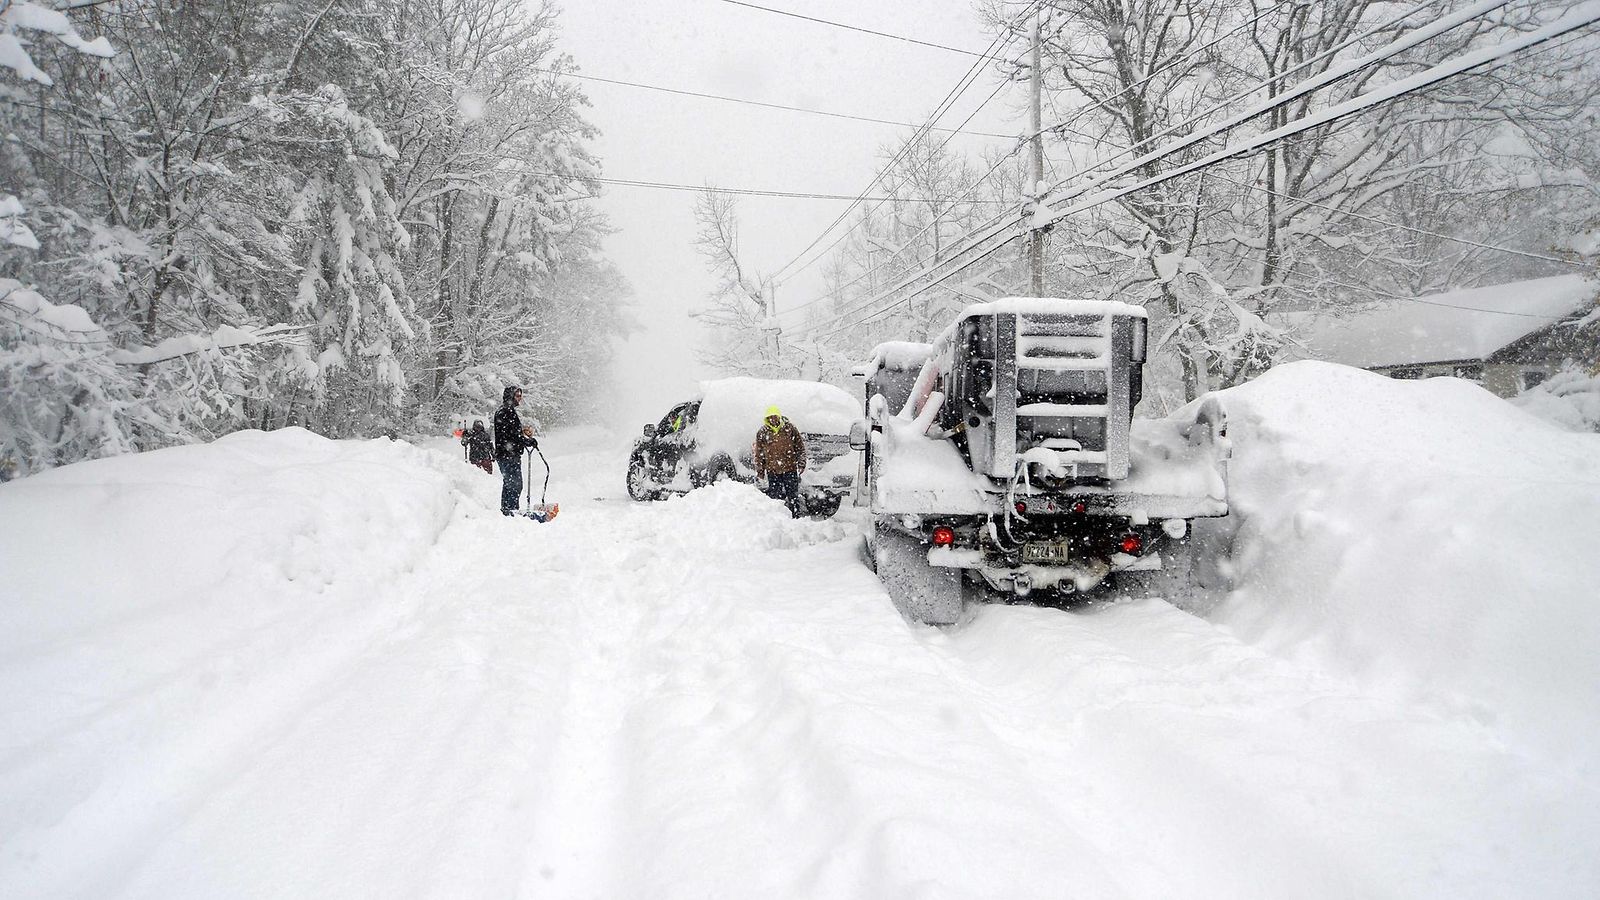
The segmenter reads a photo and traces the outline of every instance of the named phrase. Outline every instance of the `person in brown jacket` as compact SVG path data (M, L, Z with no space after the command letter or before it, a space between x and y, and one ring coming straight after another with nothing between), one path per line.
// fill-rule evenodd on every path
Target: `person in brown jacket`
M800 474L805 470L807 460L804 440L799 430L774 406L768 407L764 421L755 438L752 456L757 478L766 478L765 492L768 496L784 501L792 516L798 518L803 512L799 495Z

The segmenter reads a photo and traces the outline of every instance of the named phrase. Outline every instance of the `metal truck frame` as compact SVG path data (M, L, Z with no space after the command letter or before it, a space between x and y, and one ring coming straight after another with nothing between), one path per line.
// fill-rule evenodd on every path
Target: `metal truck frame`
M1134 422L1148 340L1145 310L1117 302L1013 298L967 307L933 345L884 344L858 375L865 378L865 418L852 432L852 446L862 451L858 502L870 506L869 558L901 612L914 621L944 625L958 621L969 602L997 592L1016 599L1047 593L1057 599L1107 591L1123 596L1162 596L1181 605L1195 591L1192 519L1226 515L1226 423L1220 404L1206 397L1166 420Z

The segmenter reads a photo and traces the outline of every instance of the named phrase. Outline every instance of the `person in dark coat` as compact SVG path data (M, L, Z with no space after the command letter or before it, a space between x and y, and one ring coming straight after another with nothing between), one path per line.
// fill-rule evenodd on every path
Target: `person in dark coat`
M504 391L502 405L493 416L494 456L500 467L503 479L501 505L503 515L510 516L517 513L522 485L522 452L527 449L536 449L538 445L531 428L523 425L516 409L524 397L521 388L508 385Z
M804 513L799 497L800 474L804 472L807 460L805 442L799 430L786 417L782 416L777 406L767 408L762 427L758 430L753 447L752 458L757 477L767 480L765 492L771 497L782 500L796 519Z
M493 442L482 420L475 420L472 428L462 435L461 442L466 450L468 461L491 474L494 455Z

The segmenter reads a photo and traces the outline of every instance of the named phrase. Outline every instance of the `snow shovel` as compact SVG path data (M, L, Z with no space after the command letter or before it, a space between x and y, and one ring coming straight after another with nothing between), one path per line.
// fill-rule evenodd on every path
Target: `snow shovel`
M534 505L531 500L531 477L527 480L527 507L522 514L540 523L546 523L554 519L559 514L559 504L548 503L546 497L550 475L550 468L547 460L539 449L535 448L525 457L527 463L524 467L525 473L531 466L532 453L537 453L545 467L546 473L539 503Z

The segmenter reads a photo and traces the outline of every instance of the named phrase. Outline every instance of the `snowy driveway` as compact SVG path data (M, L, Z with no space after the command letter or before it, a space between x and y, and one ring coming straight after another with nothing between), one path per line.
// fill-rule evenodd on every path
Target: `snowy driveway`
M1586 896L1598 886L1596 791L1506 750L1477 722L1404 706L1245 645L1214 625L1157 602L1080 611L988 606L964 627L942 631L903 623L858 558L852 522L794 522L746 487L726 484L662 504L627 503L615 452L577 450L553 457L562 516L546 527L487 515L496 484L450 471L485 507L464 501L390 570L352 587L333 574L312 594L247 592L267 576L254 569L218 571L182 608L153 603L133 611L104 610L59 636L6 641L0 664L0 751L0 894L9 897L1427 897ZM381 510L362 513L374 529L387 527Z

